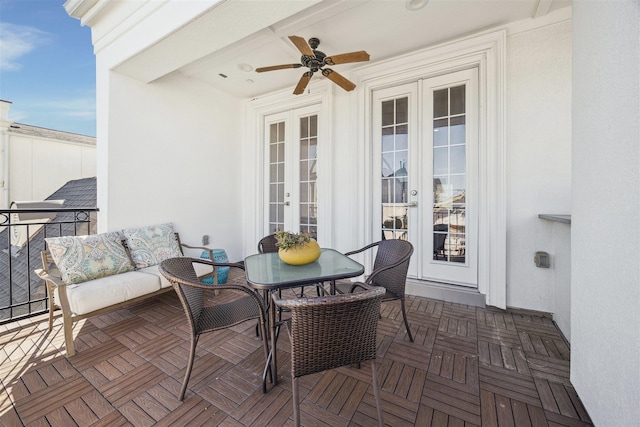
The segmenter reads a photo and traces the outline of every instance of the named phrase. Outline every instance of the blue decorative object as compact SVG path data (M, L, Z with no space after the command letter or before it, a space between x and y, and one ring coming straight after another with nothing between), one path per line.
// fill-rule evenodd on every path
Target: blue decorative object
M224 263L229 263L228 257L224 249L213 249L213 256L215 262ZM230 267L218 267L218 284L225 284L227 280ZM209 252L204 250L201 254L200 258L205 259L209 259ZM202 283L213 284L213 277L202 279Z

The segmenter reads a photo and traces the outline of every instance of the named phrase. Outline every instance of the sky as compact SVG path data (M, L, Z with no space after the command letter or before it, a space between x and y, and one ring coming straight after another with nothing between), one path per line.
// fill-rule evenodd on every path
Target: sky
M95 60L89 27L81 26L80 21L69 16L63 6L65 0L0 0L0 99L12 102L9 112L9 120L19 123L96 137L95 100Z

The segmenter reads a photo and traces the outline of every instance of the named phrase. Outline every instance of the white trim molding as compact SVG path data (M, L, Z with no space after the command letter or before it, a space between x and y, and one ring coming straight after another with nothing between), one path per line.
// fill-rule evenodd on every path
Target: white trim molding
M373 184L371 178L372 162L372 96L374 91L385 88L470 68L477 68L479 75L480 105L479 116L479 186L480 192L479 205L478 292L485 295L485 304L506 309L506 130L505 116L506 102L506 30L499 30L435 46L393 59L365 66L350 74L360 89L357 94L357 108L353 109L353 122L357 123L358 159L358 176L363 177L358 204L360 212L370 213L372 188ZM357 237L361 245L374 240L371 229L370 218L364 218ZM408 290L420 296L420 286L408 286Z

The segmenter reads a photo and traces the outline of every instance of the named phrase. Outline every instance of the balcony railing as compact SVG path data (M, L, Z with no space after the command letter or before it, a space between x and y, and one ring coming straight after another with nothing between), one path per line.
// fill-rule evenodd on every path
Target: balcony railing
M40 252L46 248L45 238L61 236L95 234L97 208L40 208L38 209L18 209L0 210L0 324L43 313L48 310L47 292L45 284L33 271L41 266Z

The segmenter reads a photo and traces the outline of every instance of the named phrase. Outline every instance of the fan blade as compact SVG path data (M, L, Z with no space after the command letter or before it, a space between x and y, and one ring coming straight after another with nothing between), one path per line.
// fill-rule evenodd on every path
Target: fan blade
M311 71L308 71L303 74L296 87L293 92L294 95L302 94L307 86L313 74Z
M305 55L312 57L315 57L313 51L304 38L298 36L292 35L293 36L289 36L289 38L302 54Z
M325 57L324 62L328 65L332 65L357 62L369 61L370 55L365 51L356 51L358 52L353 52Z
M263 72L277 70L283 69L298 68L302 67L302 64L297 63L299 64L288 64L271 66L258 68L255 69L256 72Z
M341 87L346 91L350 91L354 89L356 85L338 73L331 69L327 68L322 70L322 74Z

